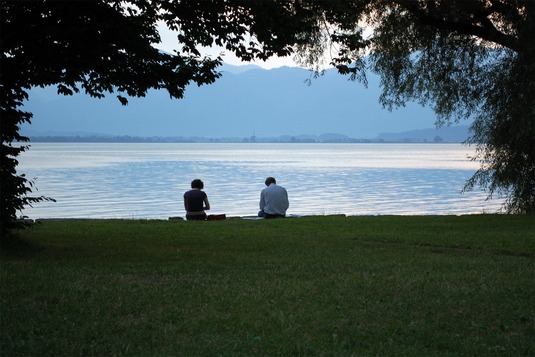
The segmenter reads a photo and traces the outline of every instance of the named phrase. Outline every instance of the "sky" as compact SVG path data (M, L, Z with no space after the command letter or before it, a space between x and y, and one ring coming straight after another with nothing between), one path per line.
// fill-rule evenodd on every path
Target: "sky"
M281 58L283 57L275 57L265 61L258 60L253 62L243 62L232 53L221 47L215 46L209 48L204 47L202 53L211 57L216 57L222 53L225 53L222 57L225 63L238 66L241 65L253 64L261 67L265 69L269 69L278 68L284 66L295 67L298 65L293 61L292 56ZM176 37L176 32L169 30L161 21L157 29L160 31L161 43L153 47L169 53L175 53L173 52L177 47L178 41Z

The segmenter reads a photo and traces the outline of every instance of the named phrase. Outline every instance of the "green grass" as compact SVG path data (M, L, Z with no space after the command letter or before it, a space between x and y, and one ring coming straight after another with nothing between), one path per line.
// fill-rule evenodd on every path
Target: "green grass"
M259 221L235 220L200 222L115 220L46 222L20 232L20 240L3 242L1 253L0 336L0 356L50 355L57 356L91 355L106 356L124 355L141 356L165 355L204 356L296 355L303 356L524 356L535 355L535 216L507 215L479 215L455 217L315 217Z

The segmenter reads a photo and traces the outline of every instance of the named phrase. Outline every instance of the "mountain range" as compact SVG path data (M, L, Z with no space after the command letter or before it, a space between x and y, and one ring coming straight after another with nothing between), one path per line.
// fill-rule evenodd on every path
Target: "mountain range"
M122 106L113 94L101 99L92 98L84 94L69 96L57 96L55 87L31 88L29 100L24 104L25 109L35 114L31 125L22 125L21 133L30 137L57 136L117 136L189 138L193 137L214 138L269 138L288 137L303 140L307 138L317 138L329 133L330 137L385 140L396 141L413 139L420 141L461 141L467 138L467 126L434 129L436 117L431 109L412 103L391 112L381 107L378 101L381 91L378 76L368 75L368 88L360 83L349 80L332 69L326 70L323 76L315 78L310 71L296 67L283 67L267 70L254 65L236 66L225 64L221 68L222 76L214 84L198 87L189 85L182 100L171 100L166 91L151 90L145 98L129 98L129 106Z

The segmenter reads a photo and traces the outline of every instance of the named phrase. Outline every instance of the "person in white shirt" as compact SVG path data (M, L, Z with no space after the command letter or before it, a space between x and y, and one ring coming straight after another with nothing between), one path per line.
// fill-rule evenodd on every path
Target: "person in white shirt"
M276 184L276 179L272 177L268 177L265 181L266 188L261 191L259 204L260 208L258 215L259 217L268 218L272 218L285 217L287 209L289 208L288 194L285 188Z

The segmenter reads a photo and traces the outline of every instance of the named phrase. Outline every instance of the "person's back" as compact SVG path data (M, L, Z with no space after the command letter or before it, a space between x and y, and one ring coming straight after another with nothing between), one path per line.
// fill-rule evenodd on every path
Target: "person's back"
M198 179L192 180L191 187L192 189L184 193L184 207L186 211L186 220L204 220L208 217L204 211L210 209L210 205L206 193L201 190L205 187L202 181Z
M207 196L205 192L198 189L194 189L187 191L184 195L186 205L185 207L187 211L194 212L199 212L204 210L204 200Z
M288 194L285 188L276 184L276 180L272 177L268 177L265 182L267 187L261 191L260 200L260 211L258 215L261 217L267 218L284 217L289 206Z

